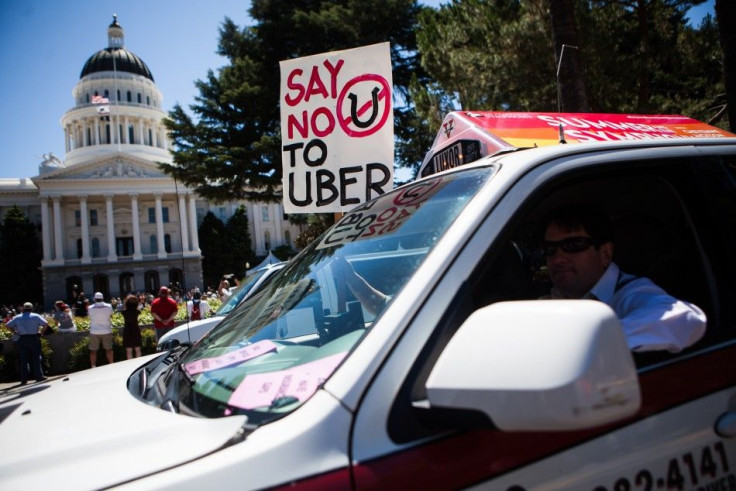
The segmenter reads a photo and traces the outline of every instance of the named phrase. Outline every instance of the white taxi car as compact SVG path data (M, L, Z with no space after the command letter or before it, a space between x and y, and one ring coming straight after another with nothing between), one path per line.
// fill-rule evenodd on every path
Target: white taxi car
M736 479L736 136L681 117L530 114L505 118L497 113L464 113L443 131L423 168L424 177L356 208L296 257L261 291L241 304L194 346L105 366L11 393L0 401L0 440L5 451L0 462L0 489L249 489L305 487L312 489L414 489L583 490L734 489ZM533 238L547 209L573 200L599 203L611 215L616 231L616 262L626 271L650 277L675 296L700 306L709 320L702 340L680 352L631 354L614 311L602 303L588 300L535 300L550 288ZM476 123L477 161L464 163L463 144L433 160L453 144L460 117ZM376 302L361 304L343 284L351 268L374 288ZM512 133L529 141L511 148L508 135L490 131L492 118L516 126ZM544 137L557 141L561 125L563 144L542 145ZM448 154L462 165L444 171ZM586 142L593 134L610 141Z

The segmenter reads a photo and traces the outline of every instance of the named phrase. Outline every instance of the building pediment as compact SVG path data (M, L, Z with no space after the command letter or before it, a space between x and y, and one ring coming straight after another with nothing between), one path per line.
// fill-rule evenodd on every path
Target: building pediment
M37 177L36 180L41 181L80 180L112 180L164 178L170 177L161 171L158 166L142 159L138 159L125 155L87 163L61 168Z

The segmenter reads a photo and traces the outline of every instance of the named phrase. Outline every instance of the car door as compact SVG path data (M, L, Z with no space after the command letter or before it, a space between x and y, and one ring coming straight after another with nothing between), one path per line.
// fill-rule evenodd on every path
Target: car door
M736 193L733 188L736 163L733 147L673 147L579 154L541 164L518 180L491 211L448 270L412 322L368 390L357 411L352 440L353 476L357 488L374 487L387 483L398 486L444 488L477 487L495 489L731 489L736 483L736 441L733 421L736 414L736 307L733 302L736 267L732 245L736 239ZM534 247L534 232L544 211L554 204L578 199L599 200L615 215L621 247L613 258L632 273L649 276L675 296L698 304L709 315L705 338L678 354L652 352L635 356L642 399L641 408L634 416L603 426L573 431L500 431L480 413L427 407L424 385L441 351L470 313L487 304L502 301L537 298L549 288Z

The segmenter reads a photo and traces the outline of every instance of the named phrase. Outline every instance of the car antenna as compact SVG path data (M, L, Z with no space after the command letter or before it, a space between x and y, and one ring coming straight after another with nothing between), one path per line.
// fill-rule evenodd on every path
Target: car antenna
M558 108L558 113L561 113L561 92L559 76L565 48L579 49L578 47L572 45L562 44L556 72L557 98ZM562 123L558 123L559 141L560 144L565 144L567 143L565 139L563 126Z

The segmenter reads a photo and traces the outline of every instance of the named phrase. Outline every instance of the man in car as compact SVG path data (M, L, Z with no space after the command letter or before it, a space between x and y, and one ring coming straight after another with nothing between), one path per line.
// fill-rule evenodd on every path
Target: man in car
M695 305L672 297L648 278L636 276L622 272L612 260L614 248L612 230L609 218L601 208L589 205L573 204L560 207L552 211L545 222L546 227L541 247L553 286L549 296L543 297L553 299L592 299L602 301L612 308L621 322L630 348L634 351L648 351L663 350L678 352L699 340L704 334L706 327L706 317L703 311Z

